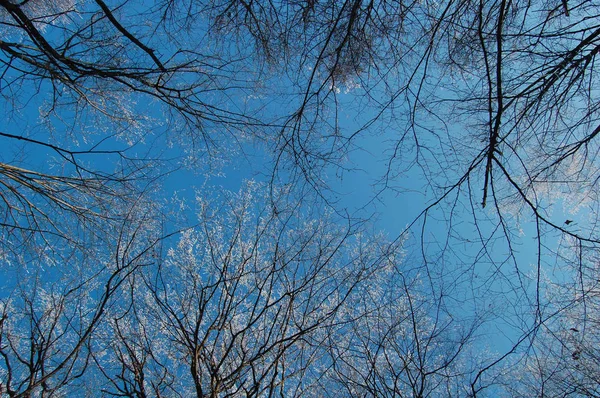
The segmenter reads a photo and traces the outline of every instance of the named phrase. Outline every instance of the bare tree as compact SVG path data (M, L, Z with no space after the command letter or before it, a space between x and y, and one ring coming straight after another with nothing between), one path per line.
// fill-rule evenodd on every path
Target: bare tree
M182 166L199 168L201 172L219 165L219 161L240 144L219 148L220 142L233 134L236 140L243 141L243 134L252 135L258 123L249 107L242 111L230 111L238 102L226 98L236 97L242 89L252 86L237 55L223 51L205 52L201 33L183 36L175 16L168 17L163 5L151 6L138 3L108 4L103 1L18 2L6 0L0 3L0 90L3 100L3 115L8 122L0 130L0 193L2 234L10 244L3 247L2 251L10 251L29 243L36 245L71 244L77 240L75 228L89 234L98 230L97 225L112 219L117 225L124 220L114 209L126 208L153 189L157 179ZM168 148L179 144L178 149L167 155Z
M572 245L574 239L566 239L561 250L563 256L562 271L564 275L559 279L546 276L543 281L547 285L548 303L543 312L545 319L530 349L526 354L516 371L522 373L518 383L515 383L510 387L515 396L523 395L561 397L570 396L599 396L599 388L598 369L600 365L600 357L598 349L598 323L599 319L598 294L598 261L596 248L589 249L581 245Z
M598 129L597 102L598 6L588 2L517 2L511 1L349 2L316 2L305 7L307 25L296 25L305 45L303 69L296 69L297 87L303 98L283 130L282 147L287 147L300 164L297 174L322 190L317 165L338 165L342 156L368 142L369 133L385 128L392 133L380 134L390 145L379 186L382 195L388 191L407 192L400 179L406 173L423 180L425 204L407 228L416 234L424 265L423 275L433 276L434 281L450 267L459 278L456 285L469 286L473 294L470 308L491 304L495 319L513 330L508 349L483 364L472 380L472 393L477 394L479 381L527 348L547 321L543 309L550 304L541 280L562 262L557 245L560 236L571 238L591 251L597 250L597 135ZM310 149L325 130L338 145L330 158ZM346 129L340 114L353 105L363 112L358 128ZM344 100L341 90L350 90L352 101ZM569 272L581 275L582 270L574 267Z
M115 311L99 344L106 347L93 356L96 366L105 377L103 391L110 395L142 396L167 395L196 396L266 396L273 395L296 396L310 394L314 389L323 355L320 349L323 339L352 291L379 267L379 257L359 258L348 249L348 244L363 246L369 243L351 239L354 227L339 228L329 223L328 218L306 219L306 212L298 208L285 208L281 202L276 213L269 200L269 190L252 185L235 195L225 193L215 201L199 203L199 225L185 232L158 267L147 268L131 281L129 298Z
M1 252L3 263L34 269L46 263L65 264L115 252L115 231L132 227L128 209L145 199L155 178L171 169L163 165L178 144L177 165L221 168L223 160L259 144L259 160L268 162L272 201L266 225L255 223L261 237L243 244L219 231L209 213L203 213L203 229L185 233L188 245L203 238L209 254L196 254L184 264L172 255L127 280L129 294L103 331L118 338L105 358L94 350L88 357L107 380L106 393L133 395L179 393L185 390L260 394L268 390L290 392L287 359L305 338L321 333L341 313L299 298L314 281L343 292L327 272L303 257L305 250L321 260L345 247L347 239L315 241L303 236L306 247L268 235L278 228L307 231L302 227L278 227L289 210L277 203L277 185L286 184L296 195L319 195L322 205L341 215L331 177L353 175L352 154L375 139L390 145L375 147L381 167L373 200L414 188L402 186L404 174L423 180L424 206L397 235L412 232L410 248L420 254L418 279L396 271L388 288L397 298L373 304L372 313L382 315L415 301L412 314L443 314L437 323L408 318L382 324L382 336L363 332L377 329L363 317L341 330L352 331L355 340L343 347L311 342L302 347L327 347L313 363L330 364L333 374L354 393L384 394L402 390L422 395L443 385L449 391L464 391L436 381L454 379L444 372L455 369L480 318L508 327L507 347L466 367L470 395L482 394L505 365L517 360L531 365L541 347L577 352L588 336L558 333L556 319L594 320L580 300L595 295L584 253L597 253L598 153L597 53L600 48L599 6L587 1L291 1L162 1L149 4L133 1L39 2L0 0L0 89L9 123L0 133L0 140L24 151L0 154ZM168 337L192 362L182 364L190 378L185 382L171 366L177 354L161 360L153 341L168 338L163 329L138 330L151 316L180 333ZM59 319L63 311L34 314L38 298L25 286L38 280L24 276L20 308L30 307L24 319ZM348 353L358 341L366 348L357 356L370 357L370 366L354 370L333 354L338 349ZM548 362L594 383L553 356L539 360L536 389L548 384ZM561 269L581 284L576 293L553 294ZM451 331L454 317L466 307L476 321ZM562 256L561 238L573 243L575 260ZM269 338L246 347L244 338L268 332ZM431 362L420 344L445 353ZM297 322L298 302L306 306L307 323ZM286 241L288 249L269 247L271 257L256 249ZM248 223L236 212L232 222L241 232ZM179 296L170 290L172 279L187 287ZM40 126L30 120L31 108L41 109ZM11 392L29 391L24 382L11 382ZM292 257L281 270L273 253ZM203 258L201 270L189 270L192 258ZM35 147L44 163L20 157L22 152L35 156ZM143 313L143 300L157 304L149 314ZM267 328L265 317L277 319L277 329ZM67 288L60 288L66 301L76 296ZM45 297L59 307L61 293ZM307 264L316 267L314 275L301 272ZM185 272L199 280L190 288ZM381 355L372 355L373 346L382 346ZM409 336L402 327L409 324L414 332ZM567 393L571 385L551 389ZM271 260L272 268L255 268ZM308 381L310 371L297 371ZM296 266L293 277L283 271ZM139 297L142 285L150 294ZM214 308L207 296L218 298ZM352 112L353 124L343 117ZM50 154L56 159L48 171Z
M0 392L12 397L63 395L74 388L87 371L96 348L95 336L103 327L107 313L120 294L122 285L139 269L151 265L159 242L156 228L152 228L154 215L141 203L139 207L129 209L127 222L111 232L101 244L91 241L87 243L95 245L93 251L68 251L68 247L56 247L57 255L52 253L42 256L5 256L2 263L2 272L6 277L2 287L0 329ZM67 263L51 263L61 258ZM108 251L106 247L113 247L114 251ZM67 258L61 252L70 253Z
M415 397L438 396L468 396L470 392L470 377L487 355L473 350L477 340L475 330L482 325L481 319L453 319L452 314L444 312L445 302L423 292L422 278L411 274L410 265L399 259L389 262L387 269L381 270L373 275L355 291L352 303L347 306L346 322L340 322L341 327L328 333L329 352L328 361L331 365L324 378L328 380L323 391L344 391L344 395L384 397L409 396Z
M94 366L83 379L94 375L95 388L110 396L324 396L342 394L352 396L427 396L470 394L472 377L492 355L477 352L477 330L483 319L468 317L458 318L446 310L449 297L431 297L432 291L419 269L404 258L400 242L390 242L380 236L354 235L356 226L338 227L325 214L313 220L305 207L287 207L281 202L272 203L270 187L251 184L237 194L224 192L212 201L200 199L199 225L184 232L159 265L141 269L130 279L121 301L115 304L101 332L96 334L96 349L91 355Z

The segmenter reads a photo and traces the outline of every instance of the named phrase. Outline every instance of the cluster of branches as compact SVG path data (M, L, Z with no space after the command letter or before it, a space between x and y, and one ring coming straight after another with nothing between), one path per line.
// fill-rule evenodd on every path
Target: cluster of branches
M55 246L35 245L44 253L36 253L33 249L16 252L3 253L1 269L4 277L0 302L0 392L9 396L54 395L83 377L97 346L92 339L105 322L106 316L125 283L138 269L149 266L154 253L158 252L160 241L157 237L156 214L147 203L139 203L127 210L126 221L117 226L112 225L104 226L102 240L85 239L90 246L84 249L70 246L61 241Z
M182 232L178 240L145 243L153 234L143 230L122 231L117 252L91 275L93 260L80 266L78 275L72 273L48 280L38 273L27 279L22 276L10 297L2 300L0 339L2 392L9 396L98 394L136 397L157 396L321 396L344 390L353 395L395 396L400 395L425 396L441 388L456 393L467 391L470 372L467 348L473 331L454 324L445 312L428 301L418 274L400 270L403 256L400 245L356 234L356 226L337 227L325 215L311 220L304 209L267 206L270 191L252 183L238 194L223 193L212 204L204 200L198 204L199 224ZM139 219L141 228L147 228L147 220Z
M477 395L491 384L502 386L511 358L530 374L531 389L549 395L596 394L598 358L593 328L581 326L596 322L598 224L598 70L596 60L600 47L600 6L588 1L362 1L191 1L0 1L0 91L6 123L0 134L0 179L0 260L8 281L2 295L2 391L12 396L63 391L96 379L98 389L114 395L224 394L261 395L271 391L299 395L343 386L349 395L426 395L432 391ZM320 223L300 226L297 213L276 199L279 183L304 199L301 206L325 206L340 216L329 177L352 172L352 153L376 139L391 144L377 147L380 176L374 198L392 191L403 194L403 174L423 179L424 207L397 236L413 231L418 267L401 266L385 244L370 252L363 246L376 245L374 237L349 248L354 226L344 232ZM182 234L180 245L170 253L159 248L168 232L154 220L168 217L152 200L159 177L183 165L220 172L224 159L235 160L256 145L270 177L270 204L248 219L242 213L255 209L241 198L229 201L231 219L210 207L202 207L199 226ZM489 318L513 326L508 350L463 364L462 355L476 328ZM452 321L465 307L473 318L456 327ZM342 114L358 114L350 126ZM507 389L518 395L526 391L514 385ZM174 146L177 163L168 163ZM534 251L531 259L518 252Z

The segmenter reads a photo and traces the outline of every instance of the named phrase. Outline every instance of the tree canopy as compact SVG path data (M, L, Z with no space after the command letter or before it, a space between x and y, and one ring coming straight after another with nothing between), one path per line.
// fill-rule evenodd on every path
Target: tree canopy
M0 90L3 121L0 133L0 395L23 396L363 396L599 396L599 311L599 94L600 6L592 1L450 0L395 1L131 0L0 0Z

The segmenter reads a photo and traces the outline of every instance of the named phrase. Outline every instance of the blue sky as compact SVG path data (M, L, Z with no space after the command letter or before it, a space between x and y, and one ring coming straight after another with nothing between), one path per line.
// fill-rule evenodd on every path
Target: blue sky
M335 147L331 157L337 164L324 166L318 177L328 189L318 192L303 189L301 178L298 187L307 207L318 207L314 214L332 209L354 218L369 219L368 232L383 233L392 241L407 231L405 267L419 270L434 294L447 294L445 309L451 316L468 321L476 314L486 320L479 345L503 353L533 325L538 280L567 278L554 251L563 240L557 232L543 225L541 246L531 212L521 206L510 207L510 197L500 197L499 208L506 224L502 225L489 193L487 209L481 207L484 184L484 166L480 165L455 189L448 188L463 176L474 157L480 156L487 144L482 112L454 114L446 103L454 96L441 90L445 79L453 79L437 71L428 77L443 82L429 86L441 100L428 105L410 103L415 93L400 90L394 100L382 82L364 88L352 81L335 88L324 85L320 94L328 105L308 107L306 113L315 120L315 130L301 129L297 137L311 149L330 146L338 132L343 138L354 137L350 147ZM302 90L313 71L305 66L272 73L269 65L246 63L242 57L229 65L210 60L205 67L186 72L180 83L200 75L207 87L198 92L203 101L268 122L269 126L222 125L204 120L203 125L185 125L185 118L171 115L163 105L137 94L106 91L108 116L80 105L62 88L53 92L50 84L24 81L8 90L19 101L4 103L0 132L64 146L68 150L96 149L103 153L77 156L89 168L109 173L126 163L116 154L103 152L124 149L124 155L135 160L129 165L144 164L152 186L152 197L164 204L166 211L180 212L193 225L196 196L216 197L217 189L238 191L249 178L268 184L273 173L273 151L283 147L277 136L304 98ZM0 136L0 162L50 174L71 175L75 170L50 148ZM569 209L573 194L539 201L547 206L547 216L555 225L564 226L567 219L574 221L565 228L586 229L595 201L572 213ZM289 163L290 155L277 172L277 183L286 184L297 168ZM225 34L224 54L251 56L252 48L238 48ZM298 162L304 166L321 162L318 154L310 153ZM173 51L155 42L159 35L148 38L165 58ZM216 43L203 35L196 45L204 51ZM190 205L185 211L171 207L174 196ZM390 84L405 85L406 77L396 70ZM203 134L216 138L216 145L207 150L203 146ZM499 177L498 196L510 191L511 187ZM449 190L447 197L424 215L423 211ZM48 113L54 95L61 106ZM165 224L168 233L182 224ZM222 84L235 83L235 88L220 89ZM542 251L538 268L538 246ZM403 137L402 145L394 146Z

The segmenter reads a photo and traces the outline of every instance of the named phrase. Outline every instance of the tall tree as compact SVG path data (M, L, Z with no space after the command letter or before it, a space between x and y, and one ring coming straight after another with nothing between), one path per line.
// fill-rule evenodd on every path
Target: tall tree
M588 281L598 247L597 136L599 132L596 59L600 46L599 5L586 1L362 1L223 1L161 0L150 4L139 1L0 1L0 90L6 124L0 128L0 258L5 275L17 269L34 273L52 266L72 278L71 263L94 271L94 258L118 258L123 246L148 254L166 232L152 223L144 247L128 231L140 231L140 204L150 203L163 176L182 167L208 173L222 173L226 162L251 164L270 185L274 221L283 209L276 196L281 185L314 206L325 206L340 218L349 218L336 193L339 177L354 176L356 152L374 152L375 166L363 166L368 173L379 173L371 200L385 200L388 193L405 194L416 188L402 178L421 179L423 206L397 234L412 233L406 244L423 285L400 282L404 271L393 276L399 298L377 309L382 314L407 300L424 301L423 308L445 309L443 322L411 339L434 343L447 321L463 313L501 326L508 342L495 356L486 356L469 374L470 395L482 394L507 363L530 362L537 338L556 329L555 318L573 316L580 300L595 288L579 287L576 294L552 293L565 273L574 281ZM148 343L132 343L123 322L114 319L111 328L122 343L112 349L121 360L122 379L145 363L135 350L152 351ZM332 369L345 387L362 379L366 394L389 385L385 365L352 371L340 360ZM40 280L23 274L8 282L2 301L20 291L19 309L28 303L61 302L58 295L35 296L30 288ZM406 361L406 373L394 375L417 394L426 392L424 374L437 368L417 351L418 363ZM127 279L132 304L143 281L159 303L171 294L165 285L152 280L135 266L135 282ZM388 323L389 334L374 339L386 354L413 351L393 342L409 339ZM462 332L448 337L455 347L438 346L441 351L460 353L473 325L462 325ZM26 371L11 376L11 392L29 391L23 375L38 373L30 361ZM129 394L145 385L138 379L124 379L110 390ZM172 261L157 253L148 270L172 273ZM59 319L64 312L49 312L29 306L27 319ZM155 386L154 393L171 387L174 376L158 365L151 371L166 378ZM347 327L366 348L373 342L358 323ZM31 388L45 388L45 376L34 376ZM66 298L75 300L70 288L56 288ZM426 295L420 295L415 286L429 286ZM422 323L406 318L416 331ZM15 344L11 355L24 358ZM577 317L594 319L587 310ZM115 271L103 271L106 282ZM541 338L539 344L558 347ZM556 308L558 297L567 301Z

